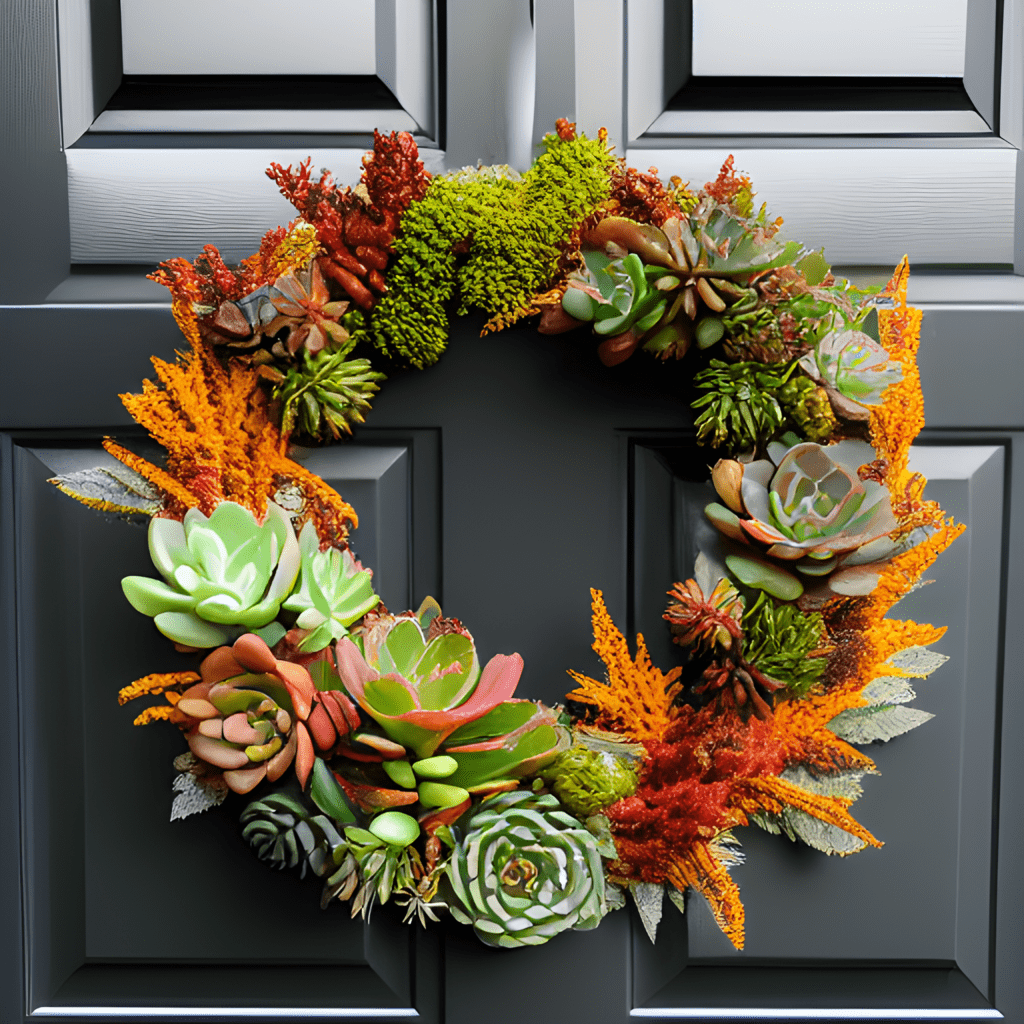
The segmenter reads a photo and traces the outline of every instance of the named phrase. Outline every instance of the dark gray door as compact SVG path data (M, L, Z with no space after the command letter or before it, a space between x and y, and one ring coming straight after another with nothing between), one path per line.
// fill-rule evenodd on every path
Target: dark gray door
M899 614L950 625L943 649L952 660L923 687L918 703L937 719L876 753L885 779L869 779L859 813L888 845L839 862L747 829L748 864L735 869L748 912L749 943L741 956L721 941L700 901L691 899L685 920L668 907L654 948L630 911L612 914L596 932L563 934L546 946L507 953L487 950L461 928L409 931L382 912L366 927L348 920L341 905L319 912L315 887L267 870L246 852L229 811L168 823L175 735L131 728L131 710L115 705L116 688L147 671L174 668L166 644L117 601L119 577L145 568L145 533L91 514L45 485L52 472L90 460L104 434L133 434L116 393L138 389L152 353L169 359L181 341L167 310L138 292L139 273L96 267L69 275L66 162L58 140L53 6L40 0L11 0L5 12L5 162L0 327L4 374L0 402L0 613L4 634L0 864L6 884L0 922L0 1020L180 1019L207 1011L206 1019L419 1017L440 1022L782 1017L995 1017L1024 1022L1021 805L1024 759L1013 729L1023 718L1021 613L1024 609L1024 403L1021 399L1023 305L1008 273L1005 291L985 295L967 276L935 276L920 350L928 423L920 455L937 498L969 528ZM521 652L524 695L555 702L569 689L565 670L600 671L589 645L589 587L603 588L613 617L629 633L642 630L665 668L673 655L660 623L661 594L692 565L691 523L704 456L692 443L685 370L631 362L608 371L576 337L543 338L527 328L479 339L479 320L457 322L448 353L431 371L395 374L352 445L311 455L311 464L355 503L363 519L354 546L376 569L388 605L412 605L428 592L471 627L484 654Z

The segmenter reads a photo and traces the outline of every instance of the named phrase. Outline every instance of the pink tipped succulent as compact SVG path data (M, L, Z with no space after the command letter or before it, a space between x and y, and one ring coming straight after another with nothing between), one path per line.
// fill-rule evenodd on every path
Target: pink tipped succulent
M424 758L431 756L444 739L461 726L479 718L512 696L524 667L520 655L495 655L481 671L473 639L464 631L445 632L435 623L449 621L434 619L426 635L418 618L404 616L378 621L373 633L358 637L360 646L345 636L336 645L337 670L347 690L364 711L378 723L386 736Z
M305 788L317 752L330 751L359 724L359 713L341 690L317 690L306 667L277 659L263 640L252 633L240 637L232 647L220 647L207 656L200 667L201 681L183 693L176 706L193 721L185 735L194 756L220 770L228 787L238 793L248 793L263 780L277 781L293 764L301 785Z
M741 582L760 587L783 599L798 598L804 589L799 577L782 569L780 564L791 566L805 577L828 577L828 587L836 593L851 596L869 593L877 583L877 567L896 550L888 536L897 526L887 487L871 479L862 480L857 470L875 458L875 450L865 442L846 440L826 446L807 441L788 449L776 442L768 446L771 458L744 464L730 462L716 466L713 480L727 508L714 502L705 509L708 518L725 536L756 548L759 557L730 556L726 562Z

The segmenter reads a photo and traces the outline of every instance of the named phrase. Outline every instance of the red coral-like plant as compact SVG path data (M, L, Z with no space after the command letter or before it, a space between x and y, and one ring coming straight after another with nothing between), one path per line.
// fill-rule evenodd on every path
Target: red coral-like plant
M332 175L325 170L316 182L311 175L311 158L301 163L296 170L273 162L266 172L306 221L313 225L325 253L320 262L321 270L339 284L358 306L368 310L386 289L383 273L388 263L390 248L402 214L412 202L424 196L430 177L419 158L415 140L407 133L392 133L387 137L375 131L374 151L365 157L360 185L355 189L335 185Z

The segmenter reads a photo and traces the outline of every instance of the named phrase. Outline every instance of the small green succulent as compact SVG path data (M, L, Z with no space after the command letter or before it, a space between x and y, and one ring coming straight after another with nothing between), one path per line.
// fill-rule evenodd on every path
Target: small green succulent
M300 867L302 878L309 869L320 878L335 868L333 854L336 849L345 845L345 840L329 818L307 807L298 796L280 790L250 802L241 815L242 834L260 858L278 869Z
M608 337L620 334L633 327L641 334L656 325L667 308L666 293L655 287L654 282L666 276L665 268L657 266L645 266L638 255L631 253L620 259L611 259L599 250L589 249L583 251L587 273L586 287L569 287L563 295L562 304L564 311L579 320L593 321L595 334Z
M832 409L825 389L806 376L799 375L790 378L776 392L777 399L786 415L793 423L798 431L808 440L820 443L826 442L838 428L838 423Z
M786 684L791 696L803 697L821 677L827 666L828 658L822 655L810 657L811 652L826 647L823 618L820 612L804 612L792 604L778 602L762 591L744 615L745 657L763 673Z
M266 369L263 374L274 381L273 398L282 403L282 434L297 429L315 438L324 438L331 434L336 441L343 434L351 434L352 425L364 422L364 412L370 408L370 397L380 389L377 382L386 379L384 374L373 370L369 360L347 358L364 331L360 331L346 344L338 349L325 348L314 354L303 348L301 361L282 374L280 370ZM350 314L343 319L343 323L351 317L359 314Z
M261 524L251 511L234 502L222 501L208 518L197 509L190 509L181 521L154 517L149 526L149 554L165 581L133 575L121 580L126 598L139 613L152 617L159 631L176 642L201 649L223 645L246 631L259 632L273 622L296 579L300 563L300 549L287 513L271 501ZM282 626L271 629L271 644L284 633Z
M564 807L572 814L582 819L588 818L619 800L635 793L638 782L637 776L625 759L609 753L594 751L578 744L563 752L551 765L539 772L539 777L546 782Z
M373 590L370 572L357 568L350 551L331 548L319 551L319 539L312 523L307 522L300 533L301 572L298 587L283 603L284 609L298 613L297 627L311 631L297 647L305 654L319 651L348 633L348 627L380 602Z
M697 373L694 379L699 389L708 392L692 402L692 409L701 410L695 421L698 443L727 448L734 452L746 452L771 439L783 424L785 418L776 394L794 372L795 363L775 371L758 362L728 363L712 359L710 367Z
M599 842L580 822L560 809L556 797L519 791L490 796L469 818L464 837L457 843L446 871L452 894L449 904L452 915L460 923L472 925L478 937L486 944L506 948L542 944L568 927L586 931L599 925L605 906L605 885Z

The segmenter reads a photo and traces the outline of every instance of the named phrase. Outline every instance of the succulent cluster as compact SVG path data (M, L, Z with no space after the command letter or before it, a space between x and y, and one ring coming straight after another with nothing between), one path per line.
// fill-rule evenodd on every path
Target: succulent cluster
M307 523L297 539L289 515L277 504L268 501L262 523L252 512L235 502L223 501L206 517L197 509L189 509L182 521L154 516L149 525L149 551L154 564L163 577L163 581L141 576L126 577L121 583L126 597L136 610L152 618L159 631L178 644L195 649L218 647L248 632L255 632L270 645L276 644L288 631L281 612L298 612L295 624L300 651L316 653L346 633L347 627L378 603L367 571L357 568L348 549L320 551L320 540L312 523Z
M174 364L153 360L159 382L122 401L168 453L158 466L107 440L118 466L65 475L53 482L95 509L150 519L149 551L160 578L127 576L123 593L199 670L150 674L121 689L120 702L161 693L167 703L146 708L135 723L169 720L184 733L172 820L249 793L242 833L262 860L321 879L323 906L346 901L354 917L392 900L423 924L446 910L493 947L536 945L567 929L591 929L630 894L653 940L665 895L681 909L685 889L701 892L730 941L743 947L743 907L728 868L740 858L733 830L750 823L842 856L878 842L848 811L872 762L849 743L889 739L928 717L900 705L912 696L905 676L925 676L943 661L925 649L942 631L885 617L957 532L908 468L909 445L924 422L915 366L916 322L907 307L905 263L880 297L835 280L823 255L784 238L729 157L716 179L695 192L615 159L603 131L590 141L563 119L529 171L476 167L430 178L409 134L377 135L356 189L275 163L268 172L301 217L266 234L258 252L232 269L211 245L195 261L167 260L154 277L168 286L191 349ZM416 611L388 612L346 542L356 511L286 452L291 434L338 441L360 424L383 375L356 353L360 344L420 369L438 360L448 339L447 301L490 314L484 334L538 313L543 335L589 327L600 361L612 368L642 349L658 360L690 360L697 442L721 450L710 476L719 499L704 508L711 529L690 578L671 587L665 616L681 662L662 674L639 635L634 654L593 590L593 647L606 669L601 680L575 673L568 711L514 696L525 665L518 653L482 660L471 632L428 597Z

